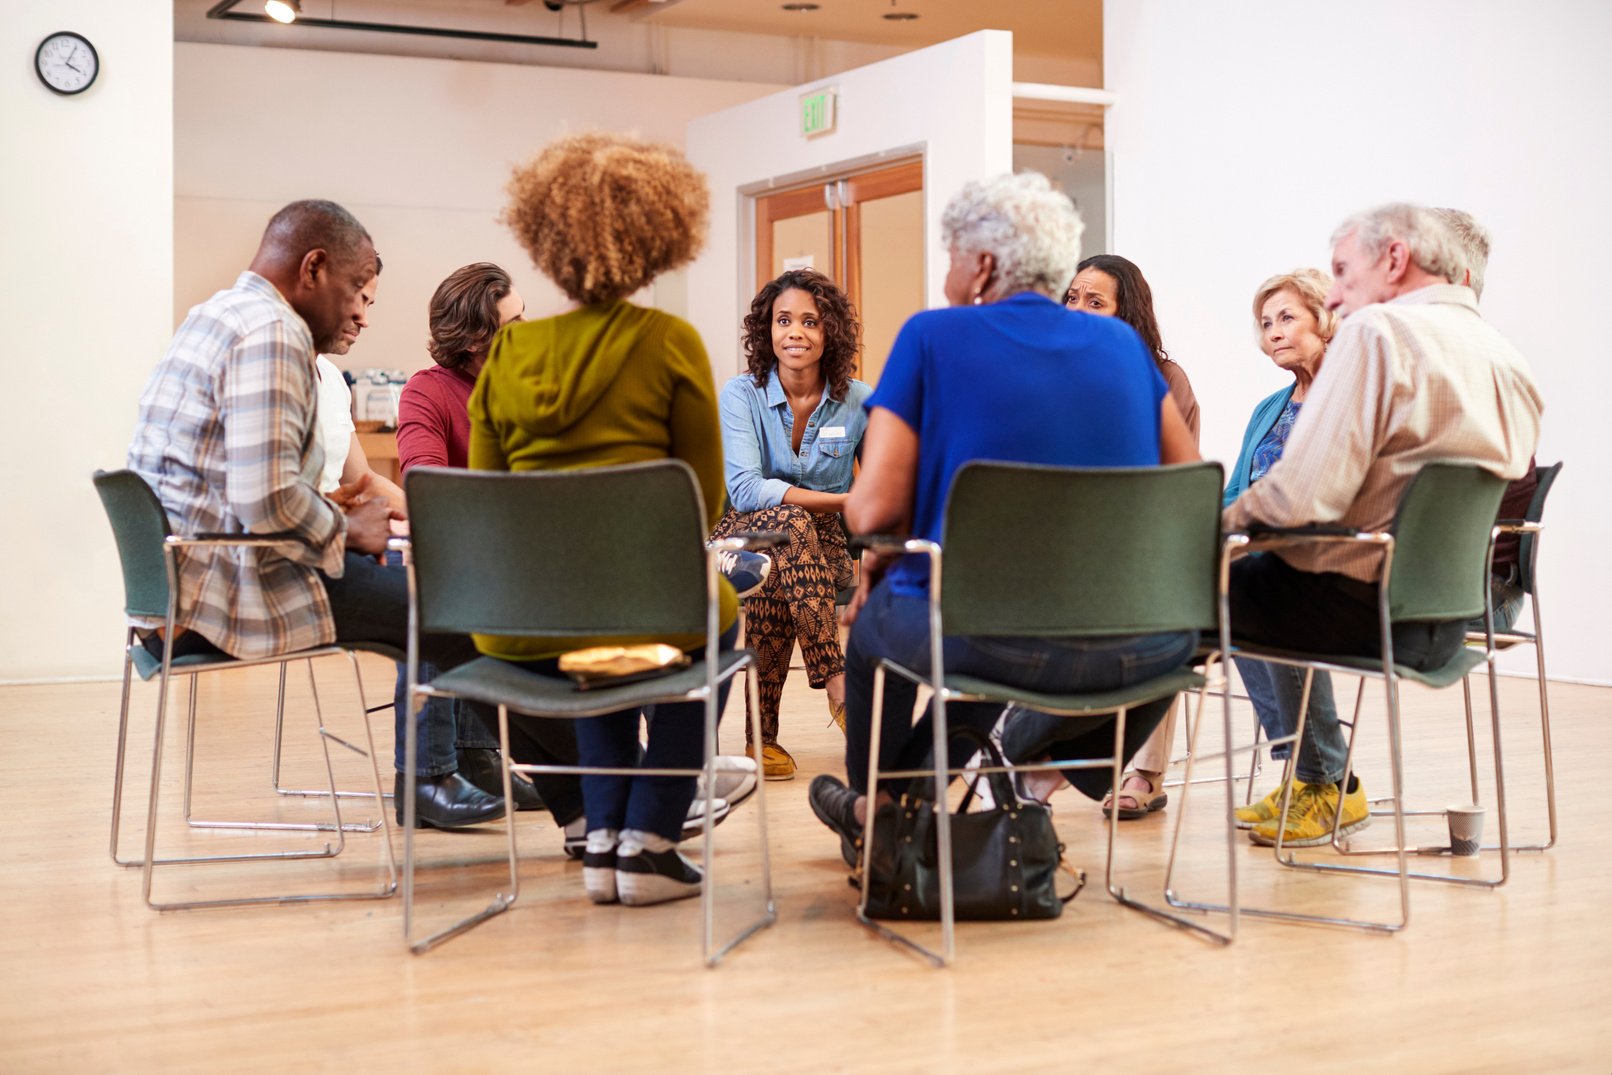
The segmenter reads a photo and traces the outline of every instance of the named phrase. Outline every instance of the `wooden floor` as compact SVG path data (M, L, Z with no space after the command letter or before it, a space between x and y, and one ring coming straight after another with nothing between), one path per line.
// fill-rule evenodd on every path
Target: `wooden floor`
M698 963L698 901L638 910L590 905L546 815L521 814L523 896L512 911L420 958L404 950L399 900L155 914L140 902L140 873L112 866L106 848L118 690L116 684L0 688L0 805L6 818L0 888L7 926L0 944L0 1071L490 1071L521 1062L539 1070L744 1071L1252 1070L1599 1071L1612 1070L1612 928L1603 914L1612 883L1612 801L1607 797L1612 689L1553 685L1562 841L1552 853L1516 856L1511 883L1497 892L1418 885L1409 930L1392 937L1247 920L1234 947L1217 948L1116 905L1100 888L1103 829L1095 806L1066 790L1054 802L1071 861L1090 870L1094 882L1057 922L962 925L956 966L938 973L859 928L835 843L804 802L810 774L839 769L839 735L798 672L785 695L784 740L803 766L799 779L767 785L779 921L710 972ZM312 817L311 803L277 799L267 781L273 674L250 670L214 678L198 743L197 814ZM479 834L423 834L422 913L436 923L484 904L500 884L501 828ZM1411 787L1430 806L1468 798L1459 694L1406 690ZM172 898L292 885L360 885L381 860L379 835L353 837L341 859L275 867L172 868L158 874L159 894ZM1393 913L1392 883L1296 874L1251 845L1239 849L1247 900L1365 915ZM1515 841L1544 831L1535 698L1530 680L1502 680ZM754 865L755 800L718 831L719 924L755 907L760 888L737 875ZM1189 815L1183 892L1212 899L1225 867L1211 816L1218 785L1198 788ZM1119 867L1132 891L1156 895L1176 803L1163 813L1123 828ZM183 740L172 735L161 849L241 848L243 837L179 833L177 780ZM1363 770L1370 793L1386 791L1381 708L1368 697ZM306 688L295 694L290 776L314 779ZM336 664L326 664L321 693L338 731L361 735ZM153 689L137 688L135 788L146 781ZM389 693L390 665L365 664L371 694ZM358 787L359 760L341 751L338 779ZM137 793L128 800L136 839L145 813ZM1494 854L1457 868L1495 870ZM1382 820L1364 835L1386 837Z

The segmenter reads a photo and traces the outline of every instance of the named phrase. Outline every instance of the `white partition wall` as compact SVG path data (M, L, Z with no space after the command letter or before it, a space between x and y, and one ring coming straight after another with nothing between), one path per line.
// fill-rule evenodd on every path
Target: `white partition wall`
M707 249L689 270L688 315L706 343L719 381L739 371L739 322L751 296L754 258L750 228L752 195L775 183L835 172L847 165L922 152L925 160L925 212L929 252L926 271L928 303L940 306L947 261L938 248L939 219L946 200L967 181L1012 169L1012 38L1006 31L986 31L773 94L689 123L686 147L691 160L710 176L713 219ZM799 97L829 87L837 92L837 123L834 131L807 139L801 134Z
M172 329L172 4L118 0L7 0L0 16L0 160L0 247L0 303L10 375L3 407L6 519L0 535L0 682L115 673L122 639L120 574L111 534L90 481L94 469L122 466L144 376L162 352ZM89 38L100 56L100 75L86 92L66 98L50 92L33 75L34 51L45 35L65 29Z
M1108 0L1105 6L1105 77L1119 101L1110 111L1106 136L1114 155L1114 251L1137 261L1153 287L1166 346L1188 371L1202 406L1205 456L1231 460L1253 404L1284 380L1254 346L1249 305L1256 285L1271 273L1327 262L1330 231L1350 212L1392 199L1465 208L1491 229L1494 245L1481 309L1528 356L1547 401L1539 460L1568 464L1550 499L1542 561L1551 672L1562 677L1612 683L1612 555L1612 437L1607 433L1612 366L1604 340L1607 236L1612 229L1612 142L1607 135L1612 73L1604 52L1612 37L1612 5L1597 3L1510 4L1494 0L1370 0L1343 6L1248 0L1231 8L1187 0ZM1510 667L1532 667L1526 651Z
M427 366L427 305L433 289L453 269L473 261L494 261L510 272L533 317L559 312L564 296L537 272L499 219L511 168L563 132L593 129L634 131L646 137L681 145L688 120L768 92L775 87L762 84L511 64L181 42L175 55L175 320L192 304L231 282L249 258L270 215L290 199L328 197L350 208L374 235L385 266L369 328L339 365L414 370ZM254 97L258 87L274 87L274 104L242 124L238 102ZM675 273L644 300L683 313Z

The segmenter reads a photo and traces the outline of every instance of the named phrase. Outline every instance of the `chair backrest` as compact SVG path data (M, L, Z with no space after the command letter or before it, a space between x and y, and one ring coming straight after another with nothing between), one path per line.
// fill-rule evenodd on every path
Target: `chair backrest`
M707 607L704 565L705 522L701 496L692 470L680 460L661 461L582 470L497 473L426 467L411 469L405 481L421 631L557 637L704 634Z
M1524 517L1526 521L1537 523L1541 521L1547 496L1563 465L1562 461L1548 467L1536 466L1536 486ZM1536 538L1534 534L1524 533L1521 537L1518 550L1519 560L1519 583L1528 595L1533 595L1535 586L1536 556Z
M1392 526L1395 542L1390 587L1390 617L1394 621L1473 619L1483 613L1488 600L1487 546L1507 481L1473 464L1429 463L1422 467L1403 495Z
M1214 629L1217 623L1216 573L1219 555L1222 470L1215 462L1163 467L1097 469L977 462L959 469L949 493L944 526L941 601L944 633L951 635L1095 636Z
M96 470L93 481L112 528L120 559L125 593L125 613L132 615L162 617L166 615L169 593L167 574L163 551L164 541L172 532L165 510L149 485L135 472L126 469L110 472Z

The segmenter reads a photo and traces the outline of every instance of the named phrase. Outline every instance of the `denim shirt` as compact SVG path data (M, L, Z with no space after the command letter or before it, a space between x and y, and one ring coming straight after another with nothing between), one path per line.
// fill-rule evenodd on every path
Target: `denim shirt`
M758 388L748 372L727 381L719 395L727 489L733 510L750 513L779 505L791 486L829 493L845 493L852 483L854 457L868 422L863 405L873 389L859 380L851 380L844 401L833 400L826 389L802 436L799 454L792 449L794 416L775 369L770 373L765 388Z

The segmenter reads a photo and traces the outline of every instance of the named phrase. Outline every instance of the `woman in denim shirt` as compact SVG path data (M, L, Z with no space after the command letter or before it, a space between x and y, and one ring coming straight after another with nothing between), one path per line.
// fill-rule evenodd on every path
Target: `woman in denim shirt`
M760 758L766 779L791 779L796 769L794 758L778 743L779 705L794 643L799 641L811 687L826 690L832 719L844 728L844 662L835 614L835 594L852 583L853 571L840 518L866 421L863 405L872 388L851 376L859 346L859 322L849 299L830 279L812 269L790 270L761 289L743 323L748 372L726 382L719 396L729 507L712 537L747 531L784 532L788 542L773 550L774 565L761 588L745 600L746 645L756 653L763 739Z

